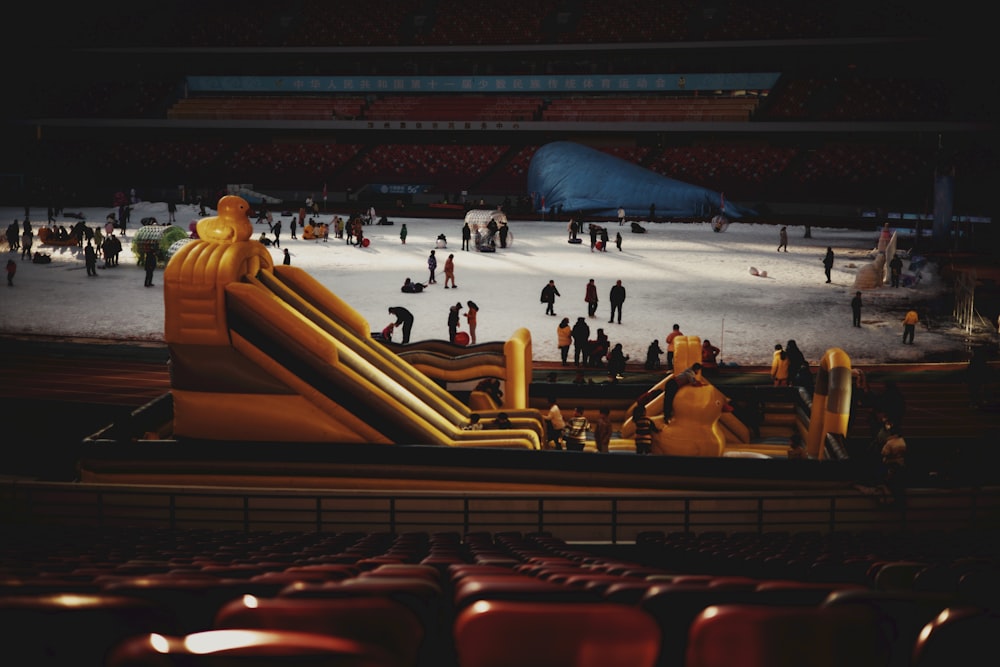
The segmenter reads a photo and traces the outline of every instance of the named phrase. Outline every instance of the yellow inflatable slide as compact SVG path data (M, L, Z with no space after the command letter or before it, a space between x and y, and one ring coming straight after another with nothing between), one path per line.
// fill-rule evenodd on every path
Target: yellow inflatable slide
M703 377L699 377L701 384L684 386L677 390L673 400L672 419L664 420L664 390L675 375L701 361L701 340L695 336L681 336L674 340L675 351L673 372L654 386L640 399L658 431L653 434L652 453L661 455L716 457L720 456L761 455L771 457L785 457L787 444L751 443L749 430L728 408L729 398ZM822 459L826 451L822 441L830 433L846 434L850 415L851 387L851 365L847 354L838 348L832 348L822 357L813 395L808 433L805 442L809 458ZM623 438L634 438L635 427L630 417L624 422L621 432Z
M242 441L402 444L430 444L467 447L479 446L539 449L545 432L540 413L522 404L504 408L513 423L514 429L468 431L469 408L371 336L369 324L358 313L298 267L274 265L268 252L252 235L247 202L236 195L220 199L217 215L197 222L198 239L180 248L165 269L165 336L170 352L175 435L179 438ZM515 365L507 379L515 397L526 396L531 360L530 333L519 329L505 347L509 362Z

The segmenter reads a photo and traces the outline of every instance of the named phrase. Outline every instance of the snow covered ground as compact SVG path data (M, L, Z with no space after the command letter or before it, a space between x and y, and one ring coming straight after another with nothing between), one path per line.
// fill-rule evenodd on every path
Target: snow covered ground
M416 315L412 339L447 339L448 307L471 300L479 305L478 341L505 340L520 326L531 330L535 360L557 362L556 329L560 319L586 316L585 285L593 277L601 298L596 317L587 319L593 335L599 327L636 362L642 362L651 341L662 341L675 322L685 334L707 339L722 350L720 360L730 365L769 365L774 345L794 338L812 364L831 346L845 350L855 365L967 358L968 339L934 303L946 289L933 264L922 263L917 284L896 289L887 286L863 291L862 328L852 327L850 303L858 270L872 261L880 230L812 229L811 238L804 238L804 227L789 226L788 252L777 252L778 228L773 225L733 222L723 233L714 232L710 224L652 223L640 221L647 233L638 234L612 220L606 222L612 242L606 252L591 252L587 233L581 245L568 244L566 221L510 221L512 243L494 253L461 250L460 219L392 218L393 225L364 227L370 246L362 249L332 237L326 242L289 238L289 218L283 217L281 247L289 249L292 264L303 268L365 316L374 332L391 322L387 307L404 306ZM46 218L43 210L30 211L36 236L34 249L52 254L51 264L33 264L0 247L19 264L13 287L0 289L0 334L91 337L151 341L161 341L164 325L161 271L157 271L154 288L144 288L142 272L130 247L141 218L169 219L165 202L141 202L134 205L119 268L100 269L98 277L87 277L80 249L39 245L37 231ZM428 281L427 259L439 234L447 235L447 249L437 249L437 282L421 294L401 294L403 280ZM621 324L609 323L609 289L620 279L628 292ZM922 315L913 346L901 344L902 318L913 307ZM551 278L562 295L554 303L558 317L546 316L538 294ZM111 208L69 208L65 212L82 214L90 227L102 227ZM443 265L449 253L455 255L457 289L444 289ZM195 206L180 205L175 223L185 230L200 217ZM829 245L836 255L831 284L826 283L821 259ZM24 209L0 207L2 227L24 218ZM327 222L337 213L346 219L352 211L330 207L318 217ZM282 261L281 249L270 248L276 265ZM621 252L613 245L616 232L623 234ZM63 215L59 222L69 228L77 219ZM399 239L403 223L409 229L405 245ZM267 230L267 224L255 224L255 235ZM906 261L903 273L915 278Z

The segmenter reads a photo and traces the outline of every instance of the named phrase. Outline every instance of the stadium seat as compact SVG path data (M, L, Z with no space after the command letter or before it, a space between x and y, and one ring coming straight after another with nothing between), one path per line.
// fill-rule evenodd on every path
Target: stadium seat
M996 611L975 607L953 607L945 610L923 628L915 644L911 662L912 667L976 667L996 664L995 644L1000 630L1000 615Z
M760 605L721 605L708 607L693 620L689 633L685 667L798 667L805 664L814 667L831 667L843 665L854 667L884 667L887 659L887 650L871 617L854 611L830 608Z
M245 628L300 631L346 638L378 646L396 658L396 666L403 667L416 664L420 650L425 638L425 631L420 619L414 611L403 604L386 597L297 599L291 598L256 598L250 597L229 602L219 610L214 623L214 629Z
M453 606L457 612L480 600L492 601L505 600L548 602L596 602L602 599L596 591L566 586L526 576L513 576L501 575L488 577L466 577L456 587L453 599Z
M11 665L43 665L51 667L75 667L81 665L102 665L108 651L131 635L153 632L168 633L178 632L178 619L170 610L150 601L125 596L102 594L45 594L0 597L0 648L5 663Z
M836 591L830 594L821 606L843 608L874 616L890 652L890 659L886 667L905 667L909 664L914 645L921 630L954 600L951 596L939 594L908 591L882 591L862 589Z
M114 649L105 665L109 667L273 667L279 665L338 667L396 667L395 659L377 647L342 638L310 633L278 630L228 629L213 630L185 635L171 635L149 634L136 636L124 641Z
M650 667L655 664L659 648L659 632L653 619L636 607L606 603L531 602L504 600L479 601L460 612L454 623L455 648L459 667Z

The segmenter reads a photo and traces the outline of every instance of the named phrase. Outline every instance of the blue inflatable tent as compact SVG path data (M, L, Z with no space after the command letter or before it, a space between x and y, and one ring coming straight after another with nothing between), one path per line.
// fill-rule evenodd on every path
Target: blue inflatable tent
M528 170L528 193L535 193L535 211L549 212L557 208L567 214L579 211L589 215L615 216L620 205L628 216L647 216L653 203L657 217L690 217L709 218L719 213L733 219L756 215L751 209L726 201L722 211L723 199L721 193L666 177L627 161L588 147L570 142L554 142L541 147L533 157Z

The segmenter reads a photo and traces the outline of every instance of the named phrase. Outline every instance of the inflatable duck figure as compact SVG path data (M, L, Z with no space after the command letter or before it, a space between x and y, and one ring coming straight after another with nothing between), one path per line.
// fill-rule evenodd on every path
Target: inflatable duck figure
M249 210L249 205L243 198L232 195L228 195L221 198L218 203L218 215L201 219L197 224L197 236L203 240L216 243L230 243L249 240L253 233L253 228L248 216Z
M680 388L673 402L674 416L654 438L653 454L684 456L717 457L722 456L725 445L725 435L719 423L722 415L732 410L726 397L719 389L709 384L701 386L689 386Z

